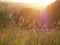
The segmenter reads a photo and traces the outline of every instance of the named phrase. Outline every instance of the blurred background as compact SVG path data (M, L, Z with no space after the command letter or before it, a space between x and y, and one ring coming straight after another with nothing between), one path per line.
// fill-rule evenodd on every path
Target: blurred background
M47 3L48 5L44 5L43 3L43 6L39 4L36 4L32 3L34 4L28 3L24 3L17 1L18 2L14 1L16 2L9 0L0 0L0 45L60 45L60 0L57 0L49 4ZM48 1L46 0L46 2Z

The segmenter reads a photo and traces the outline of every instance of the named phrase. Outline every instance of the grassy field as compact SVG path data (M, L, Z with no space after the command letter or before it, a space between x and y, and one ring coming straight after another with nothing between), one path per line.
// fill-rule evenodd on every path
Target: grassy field
M14 6L12 5L9 6L11 7L6 7L8 6L4 4L6 3L2 3L0 6L1 6L0 9L0 45L60 45L60 19L59 21L56 17L57 21L58 22L51 21L54 23L47 23L49 24L53 24L48 26L47 25L47 29L45 24L43 25L41 25L41 24L38 17L39 17L38 13L39 15L39 11L35 10L31 8L26 7L20 8L22 9L18 8L21 6L14 8L15 4ZM51 19L50 16L49 18ZM53 27L48 27L51 26ZM7 10L8 9L10 10ZM10 16L11 15L13 16Z
M55 29L51 29L54 31L46 32L40 32L42 31L38 32L40 31L37 32L35 29L27 30L20 30L19 28L13 27L15 28L10 29L12 28L8 29L9 28L1 30L0 33L0 45L60 45L60 32L55 31L53 30Z

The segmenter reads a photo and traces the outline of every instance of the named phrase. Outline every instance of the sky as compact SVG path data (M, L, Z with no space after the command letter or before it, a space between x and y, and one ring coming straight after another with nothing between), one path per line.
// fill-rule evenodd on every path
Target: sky
M11 1L9 0L0 0L1 1Z
M18 2L30 4L38 4L38 6L41 5L39 6L45 7L55 1L57 0L0 0L0 1L4 2L2 1L7 2Z
M39 1L39 2L43 0L0 0L0 1L5 1L5 2L12 2L12 1L25 1L26 2L26 1ZM48 2L49 0L47 0ZM46 0L45 0L46 1ZM44 2L44 1L43 2Z

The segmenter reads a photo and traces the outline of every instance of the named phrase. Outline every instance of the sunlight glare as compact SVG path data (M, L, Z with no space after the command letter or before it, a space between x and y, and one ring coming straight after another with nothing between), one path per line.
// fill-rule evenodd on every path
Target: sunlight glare
M55 0L12 0L10 1L17 2L18 2L30 4L37 4L41 6L45 7L53 2L57 1Z

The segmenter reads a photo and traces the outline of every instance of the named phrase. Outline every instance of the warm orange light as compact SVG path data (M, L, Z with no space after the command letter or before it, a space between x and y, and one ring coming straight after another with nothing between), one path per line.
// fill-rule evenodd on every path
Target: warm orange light
M20 2L25 3L29 4L27 3L32 4L37 4L43 7L45 7L51 3L55 1L56 0L10 0L14 2Z

